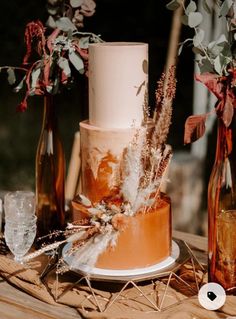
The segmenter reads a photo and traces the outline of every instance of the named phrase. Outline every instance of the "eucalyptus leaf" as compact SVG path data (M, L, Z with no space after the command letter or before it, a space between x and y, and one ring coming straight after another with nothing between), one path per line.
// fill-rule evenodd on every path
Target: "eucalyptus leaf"
M89 41L90 37L88 36L89 37L84 37L80 38L79 43L79 47L82 49L88 49Z
M195 54L199 54L203 56L205 55L203 54L205 54L203 50L202 51L199 47L195 47L195 45L192 49L193 53ZM198 62L199 64L199 61L195 61Z
M182 24L186 25L187 27L188 25L188 16L184 15L182 17L181 15L181 20Z
M73 51L69 53L69 59L70 61L79 72L79 73L83 74L84 72L84 64L82 59L78 54Z
M222 73L222 67L220 57L219 55L215 58L214 63L214 67L217 73L220 74Z
M214 71L213 68L212 64L207 58L203 58L198 65L200 69L200 73L205 73L207 72L212 73Z
M166 6L167 9L171 10L175 10L179 8L180 6L180 4L178 0L173 0L169 2Z
M204 39L205 33L203 29L198 28L196 31L196 33L194 37L193 38L193 44L196 48L197 47L201 44Z
M224 42L228 42L227 38L226 38L225 34L221 34L217 40L216 41L217 44L224 43Z
M213 13L212 12L212 9L210 7L207 2L207 0L203 0L202 3L202 5L205 11L209 14Z
M220 8L220 15L222 16L226 16L228 13L233 4L233 0L227 0L223 1L223 2Z
M17 86L14 88L14 92L18 93L23 87L25 79L26 79L26 76L24 76Z
M52 93L53 87L52 85L48 85L46 86L46 90L48 93Z
M74 25L68 17L62 17L57 20L56 19L56 24L57 28L65 32L68 32L70 30L75 31L76 29L75 25Z
M37 86L37 82L40 74L41 73L41 69L40 68L36 68L38 69L33 70L31 74L31 87L34 88Z
M188 15L189 15L190 12L195 12L197 8L196 3L192 0L191 0L185 11L185 14Z
M74 8L76 8L82 5L84 1L85 0L70 0L70 5Z
M188 17L188 23L189 27L193 28L197 26L201 23L203 18L201 13L199 12L190 12L189 16Z
M58 64L59 66L63 71L67 77L70 77L71 75L71 71L68 60L62 57L60 57L58 61Z
M7 79L9 84L12 85L16 82L16 80L15 73L13 68L8 68L7 71L8 76Z
M51 28L55 29L56 27L56 23L53 17L50 15L48 18L47 22L46 20L46 25Z
M180 43L179 44L178 55L180 55L182 51L184 44L185 44L190 41L192 41L192 39L190 38L186 39L184 39L186 40Z
M210 42L208 45L208 50L211 55L216 57L217 56L225 50L226 52L230 50L229 44L227 38L226 40L226 36L223 34L221 34L219 38L215 41Z

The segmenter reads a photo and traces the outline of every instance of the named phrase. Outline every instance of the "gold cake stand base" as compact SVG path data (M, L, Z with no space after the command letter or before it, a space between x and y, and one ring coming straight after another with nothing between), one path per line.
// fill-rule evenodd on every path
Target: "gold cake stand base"
M143 297L149 305L154 311L160 311L164 310L164 302L170 288L173 280L178 283L182 290L180 291L187 290L189 294L196 295L203 280L206 270L206 266L201 264L187 243L181 240L173 239L178 244L180 251L179 257L176 260L172 265L160 271L141 275L142 276L128 276L120 278L108 276L103 277L84 273L79 270L71 270L79 276L79 279L75 282L66 287L62 293L59 294L56 288L56 301L59 301L65 294L76 286L79 288L83 286L87 286L89 291L87 299L93 298L98 312L105 312L113 305L121 299L123 300L129 298L125 292L127 288L132 287L138 292L138 298ZM96 282L119 284L119 288L118 293L106 300L105 307L103 301L103 308L99 301L100 296L96 292L98 288L94 288L99 284ZM193 282L189 283L187 279L178 274L178 272L182 266L192 270L194 281L194 286ZM153 298L152 294L157 294L159 285L164 283L165 285L161 298ZM147 292L145 288L145 282L152 282L152 292ZM57 274L57 282L59 282L59 274ZM199 277L199 269L201 273Z

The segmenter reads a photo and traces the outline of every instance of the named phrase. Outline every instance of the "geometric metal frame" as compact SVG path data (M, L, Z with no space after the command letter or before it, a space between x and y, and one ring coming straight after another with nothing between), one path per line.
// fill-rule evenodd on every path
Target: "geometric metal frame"
M160 275L160 273L156 276L141 279L137 278L126 280L116 296L112 296L108 301L103 310L99 304L98 297L95 291L92 286L92 282L96 279L85 274L81 276L75 283L68 285L62 293L58 296L58 290L56 287L56 295L55 297L56 301L59 301L61 297L65 295L69 291L76 286L85 282L90 292L88 295L88 299L93 298L95 304L98 312L102 313L107 311L118 299L122 297L122 294L128 286L132 286L139 292L140 296L144 297L149 304L150 307L155 311L159 312L163 310L163 306L167 293L168 289L170 286L171 280L173 277L180 281L184 285L194 293L199 290L199 283L196 274L196 265L201 268L203 273L202 278L206 272L206 270L197 258L187 243L181 240L179 243L185 246L188 253L188 258L184 258L183 263L178 266L172 267L172 270L162 272ZM163 282L163 279L165 279L166 285L162 298L159 305L152 301L138 284L143 280L151 280L154 286L156 287L158 282ZM186 281L176 274L180 267L191 261L191 263L194 275L196 290L193 289ZM59 279L57 273L57 285Z

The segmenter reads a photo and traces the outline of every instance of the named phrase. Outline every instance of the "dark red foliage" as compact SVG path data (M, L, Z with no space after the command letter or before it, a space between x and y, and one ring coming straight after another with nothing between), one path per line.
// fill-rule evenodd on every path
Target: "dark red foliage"
M37 20L38 21L33 21L27 24L26 26L25 33L26 53L23 60L23 64L28 64L29 62L30 57L34 48L36 51L41 57L42 53L45 53L45 46L46 42L45 35L44 36L45 29L41 21Z

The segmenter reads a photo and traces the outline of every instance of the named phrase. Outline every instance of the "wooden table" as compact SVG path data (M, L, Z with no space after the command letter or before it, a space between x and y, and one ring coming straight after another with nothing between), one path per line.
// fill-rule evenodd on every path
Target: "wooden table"
M43 302L17 289L9 284L4 280L0 278L0 318L4 319L66 319L81 318L77 311L75 309L65 306L60 305L56 306L50 305ZM207 240L206 238L191 234L175 231L173 233L174 237L185 241L192 246L198 248L199 250L206 251L207 249ZM206 259L206 254L202 254L202 257Z

